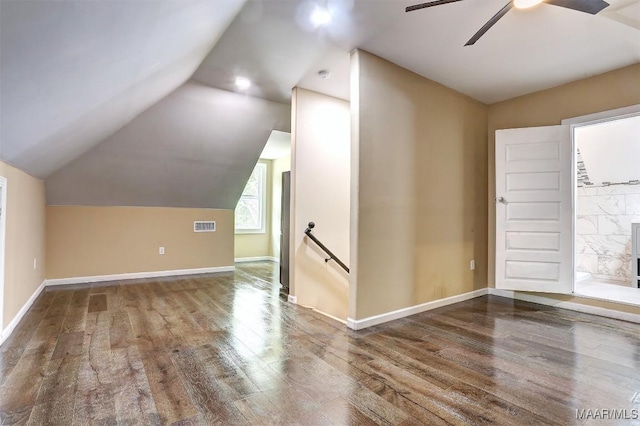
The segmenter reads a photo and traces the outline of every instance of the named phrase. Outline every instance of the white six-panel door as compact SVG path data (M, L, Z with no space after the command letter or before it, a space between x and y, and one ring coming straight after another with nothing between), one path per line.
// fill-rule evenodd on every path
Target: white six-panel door
M496 288L500 289L562 293L573 293L573 242L571 140L569 126L542 127L500 130L496 131Z

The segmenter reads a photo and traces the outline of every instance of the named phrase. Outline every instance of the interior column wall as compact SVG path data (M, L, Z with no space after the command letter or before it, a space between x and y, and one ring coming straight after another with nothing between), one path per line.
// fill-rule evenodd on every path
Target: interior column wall
M347 316L349 277L334 261L325 262L326 254L303 233L310 221L316 224L314 234L345 263L349 266L350 206L350 109L349 102L296 87L293 92L292 125L292 156L291 160L292 174L291 221L291 267L290 292L297 298L297 302L346 321Z
M486 287L487 243L486 214L486 140L487 106L455 91L359 49L352 54L353 154L353 187L356 192L352 196L353 228L352 254L356 266L352 278L350 317L357 320L468 292ZM474 258L477 270L470 271L470 262Z

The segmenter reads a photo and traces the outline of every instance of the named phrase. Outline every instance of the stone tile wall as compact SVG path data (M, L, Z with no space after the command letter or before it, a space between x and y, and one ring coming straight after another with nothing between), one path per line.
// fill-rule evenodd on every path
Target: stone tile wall
M594 277L609 280L631 282L631 223L640 223L640 184L632 185L627 184L598 187L577 187L577 218L576 229L577 271L582 272L590 272Z

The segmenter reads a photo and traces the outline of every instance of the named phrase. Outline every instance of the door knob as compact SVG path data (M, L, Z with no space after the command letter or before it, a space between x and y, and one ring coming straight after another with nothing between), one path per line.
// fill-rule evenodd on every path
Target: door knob
M507 204L507 200L503 197L499 197L498 199L497 197L497 202L504 203L502 204Z

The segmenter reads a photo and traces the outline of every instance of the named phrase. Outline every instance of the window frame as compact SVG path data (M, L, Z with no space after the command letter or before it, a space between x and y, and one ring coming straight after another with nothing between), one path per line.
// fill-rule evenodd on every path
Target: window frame
M244 198L258 199L260 208L260 228L238 228L238 224L234 208L234 222L235 234L266 234L266 225L267 219L266 215L267 207L267 182L268 166L266 163L258 162L252 171L252 175L255 170L260 170L261 178L260 192L259 196L247 196L243 195L239 198L238 203Z

